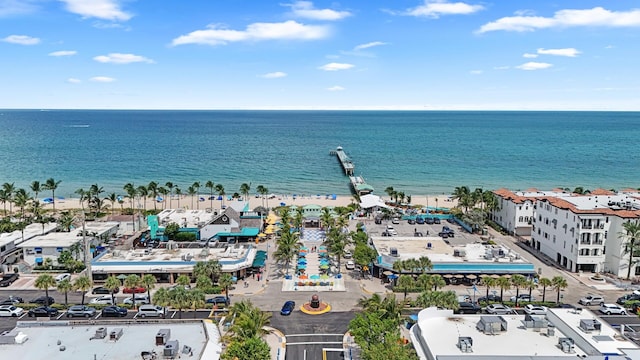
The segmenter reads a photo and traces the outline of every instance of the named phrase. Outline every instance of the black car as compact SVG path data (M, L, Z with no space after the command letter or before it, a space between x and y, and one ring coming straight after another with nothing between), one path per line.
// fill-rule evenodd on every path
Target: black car
M111 294L111 290L107 289L109 288L101 287L97 287L92 290L92 294ZM114 294L119 292L119 288L116 287L113 291Z
M117 306L109 306L102 309L102 317L126 317L128 313L128 311L126 308Z
M415 219L409 218L408 220L408 224L416 224L417 219Z
M231 303L230 302L225 296L217 296L206 300L207 305L208 304L212 304L220 306L227 306Z
M28 312L28 317L48 317L57 316L59 313L58 309L57 309L50 307L45 306L41 306L30 310Z
M424 224L425 222L424 218L420 216L418 217L416 217L416 221L414 221L418 224Z
M478 303L485 302L502 302L502 298L498 295L495 295L491 294L487 297L488 296L479 297L478 299Z
M7 287L17 280L19 278L19 274L15 273L10 273L8 274L4 274L0 280L0 287Z
M425 221L427 225L428 224L434 224L435 221L434 218L430 217L426 217Z
M8 296L10 297L0 302L0 305L15 305L23 302L23 298L15 296Z
M459 314L476 314L480 312L481 308L478 304L474 303L466 302L459 302L459 308L455 312Z
M54 303L56 303L55 302L54 298L50 297L48 297L48 302L46 296L41 296L30 301L30 303L45 305L50 305Z
M633 294L628 294L621 297L617 299L616 303L620 305L624 305L626 303L630 301L640 301L640 294L632 293Z
M441 222L440 218L436 218L438 217L434 218L434 224L441 224Z

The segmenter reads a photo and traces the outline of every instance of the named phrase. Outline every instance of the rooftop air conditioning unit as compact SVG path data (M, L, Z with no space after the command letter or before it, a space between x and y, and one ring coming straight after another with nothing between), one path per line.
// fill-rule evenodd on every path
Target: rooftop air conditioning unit
M390 256L395 257L399 257L399 254L397 248L390 248Z
M457 346L459 347L462 352L467 353L473 352L472 347L473 343L473 339L470 337L459 337Z
M575 351L575 343L573 339L571 338L564 337L560 337L558 341L558 345L564 353L574 353Z

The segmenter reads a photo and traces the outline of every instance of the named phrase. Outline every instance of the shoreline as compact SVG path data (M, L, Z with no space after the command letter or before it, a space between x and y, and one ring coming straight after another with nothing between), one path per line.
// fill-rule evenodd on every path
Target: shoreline
M331 197L321 196L296 196L294 199L293 195L276 195L275 198L265 199L254 197L249 197L249 205L251 209L261 206L268 206L271 208L279 206L283 203L289 206L291 205L302 206L308 205L333 206L348 206L351 202L355 201L352 196L342 195L337 195L334 201ZM209 194L200 194L200 197L206 199L205 201L198 201L198 196L180 195L179 204L175 194L171 201L165 198L164 203L156 202L158 209L178 208L202 210L211 207L211 200L208 200ZM416 196L412 196L411 206L421 205L427 207L454 208L457 204L457 200L453 199L448 195L420 195ZM64 210L72 210L81 209L79 198L67 198L63 199L57 199L55 203L57 211ZM154 209L154 201L147 199L146 204L146 210ZM221 200L213 200L213 209L219 209L221 205ZM126 197L122 206L129 209L132 206ZM43 208L48 210L54 208L52 203L42 204ZM142 209L144 206L142 201L138 200L135 205L136 208ZM228 200L224 199L224 205L228 205L230 201L237 202L244 202L241 200ZM381 196L383 201L389 200L389 195ZM111 202L105 199L105 202L111 210ZM115 205L116 210L120 210L120 206L117 202ZM88 207L85 202L85 209Z

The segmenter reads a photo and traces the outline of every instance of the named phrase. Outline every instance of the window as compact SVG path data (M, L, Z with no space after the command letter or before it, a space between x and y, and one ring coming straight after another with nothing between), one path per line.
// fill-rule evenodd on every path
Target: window
M520 216L518 221L521 222L523 222L523 218L524 220L523 216Z
M1 248L0 246L0 252L4 252L6 250L6 246L2 246Z
M37 254L42 254L42 248L38 247L36 247L35 249L34 247L34 252Z
M592 249L592 255L594 256L598 256L598 249Z
M589 249L581 249L580 251L580 255L583 256L588 256L589 254Z
M640 266L636 266L635 269L635 274L636 276L640 275Z

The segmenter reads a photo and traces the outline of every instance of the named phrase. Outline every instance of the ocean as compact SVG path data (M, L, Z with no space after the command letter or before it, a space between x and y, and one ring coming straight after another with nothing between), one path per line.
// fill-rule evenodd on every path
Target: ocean
M355 163L355 174L363 176L381 195L388 186L409 195L450 194L456 186L466 185L471 188L524 190L533 187L543 190L559 187L592 189L596 188L617 189L640 186L640 112L392 111L244 111L0 110L0 184L8 182L27 189L32 181L53 178L61 181L55 196L73 197L76 189L98 184L108 192L124 194L123 186L130 182L140 186L155 181L163 185L170 180L184 191L197 180L202 184L201 192L206 194L205 181L223 185L227 194L237 193L242 182L251 184L251 194L259 184L278 194L350 194L350 187L337 159L328 154L340 145Z

